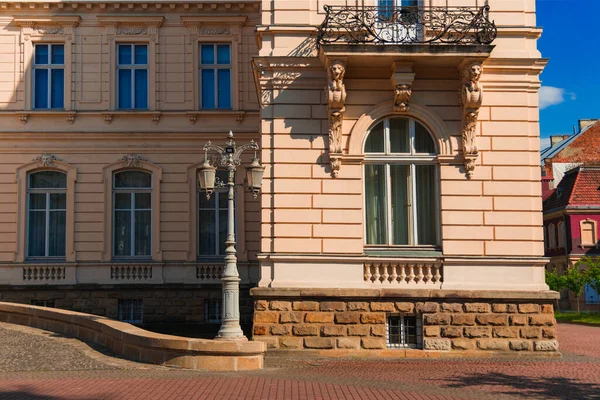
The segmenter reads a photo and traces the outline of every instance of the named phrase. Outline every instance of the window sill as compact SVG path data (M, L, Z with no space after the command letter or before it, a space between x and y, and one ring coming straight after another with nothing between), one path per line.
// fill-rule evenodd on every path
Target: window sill
M24 262L26 264L41 264L39 263L48 264L62 264L66 263L66 258L62 257L58 257L56 258L26 258Z
M364 249L364 254L368 256L383 257L396 257L417 258L421 257L426 258L435 258L442 257L443 253L440 248L428 246L424 247L404 247L400 248L386 247L369 247Z

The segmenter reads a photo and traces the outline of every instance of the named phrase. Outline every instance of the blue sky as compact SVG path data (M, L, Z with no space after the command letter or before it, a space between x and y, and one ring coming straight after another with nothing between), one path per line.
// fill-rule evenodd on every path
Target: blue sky
M547 137L554 134L569 134L573 132L573 125L577 124L578 119L587 119L600 118L600 109L598 100L600 96L600 83L597 66L600 60L600 53L597 17L600 13L600 0L537 0L537 25L544 28L542 36L538 43L538 47L543 57L551 59L541 76L542 86L540 93L540 113L541 137Z

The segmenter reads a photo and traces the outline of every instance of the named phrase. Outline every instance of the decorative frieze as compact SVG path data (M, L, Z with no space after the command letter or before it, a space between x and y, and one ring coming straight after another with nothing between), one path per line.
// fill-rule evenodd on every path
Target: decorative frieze
M480 82L480 78L483 71L483 66L481 61L472 61L463 66L461 72L461 87L459 100L462 107L462 141L465 170L468 178L472 177L474 172L476 160L478 156L478 151L476 139L477 119L482 102L483 92L483 88Z
M337 177L341 166L342 152L343 117L345 110L346 91L343 81L346 65L345 60L334 60L329 65L327 70L328 74L327 96L328 104L328 115L329 127L328 131L330 163L333 177Z
M62 266L28 266L22 268L23 281L28 282L40 282L47 283L61 281L66 279L66 267Z
M133 168L138 167L140 166L142 161L146 161L147 160L143 157L139 155L135 154L127 154L119 159L123 164L125 168Z
M55 155L47 153L44 153L34 158L33 161L37 163L40 167L51 167L55 166L55 161L60 161L60 159Z

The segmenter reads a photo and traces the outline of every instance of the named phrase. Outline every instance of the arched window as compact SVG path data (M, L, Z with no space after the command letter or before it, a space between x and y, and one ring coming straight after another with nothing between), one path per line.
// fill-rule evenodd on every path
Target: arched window
M113 173L113 208L114 212L113 227L113 256L118 257L151 257L152 251L152 173L136 170L127 170Z
M560 221L557 225L558 231L558 248L565 248L566 246L566 235L565 226L564 222Z
M365 161L364 171L365 187L365 201L366 245L438 245L437 191L436 147L431 135L425 126L413 118L399 117L391 117L380 121L371 128L364 145Z
M555 249L556 247L556 229L554 224L550 224L548 227L548 238L549 248L551 249Z
M67 175L62 172L51 170L28 173L27 185L27 258L48 258L53 257L64 258L66 251L66 216L67 202L66 198L67 182Z
M597 232L596 221L591 219L587 219L580 222L581 238L581 246L595 246L597 243Z

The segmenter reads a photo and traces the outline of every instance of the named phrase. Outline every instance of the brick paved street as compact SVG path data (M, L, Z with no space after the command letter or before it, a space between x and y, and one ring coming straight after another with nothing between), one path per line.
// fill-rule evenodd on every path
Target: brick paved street
M600 399L600 328L574 325L559 325L559 337L564 358L549 360L505 359L394 360L386 359L341 359L268 357L264 371L240 373L211 373L173 369L136 363L111 357L79 341L34 329L0 323L0 387L0 399L67 399L72 400L95 399L331 399L514 399L518 398L575 399Z

